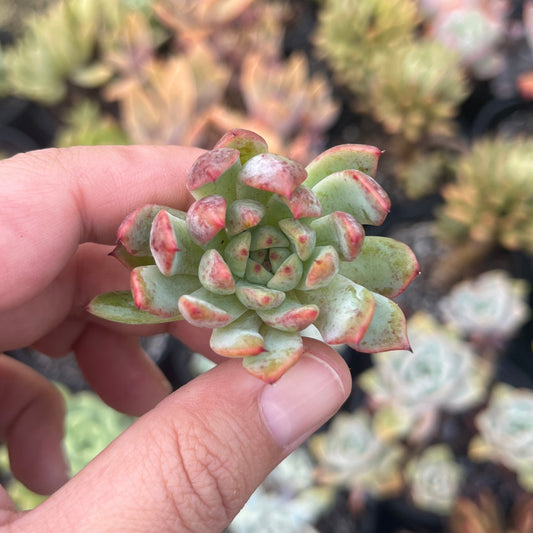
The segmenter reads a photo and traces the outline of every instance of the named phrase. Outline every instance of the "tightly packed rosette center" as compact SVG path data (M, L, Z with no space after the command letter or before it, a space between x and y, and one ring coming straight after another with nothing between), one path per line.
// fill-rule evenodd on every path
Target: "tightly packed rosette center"
M129 323L158 323L184 319L193 325L212 329L210 344L215 353L229 357L241 357L247 371L269 383L276 381L303 353L302 336L319 336L330 345L347 344L364 353L408 348L405 319L399 307L390 299L402 292L419 272L418 264L412 251L404 244L386 237L365 237L364 225L380 225L390 210L390 199L374 178L381 150L372 146L351 144L337 146L322 153L307 166L269 152L265 140L249 130L232 130L223 136L213 149L200 156L189 172L186 185L195 200L187 212L158 205L149 205L139 208L125 219L118 230L118 245L112 254L131 270L131 291L118 291L97 296L89 305L89 312L110 320Z

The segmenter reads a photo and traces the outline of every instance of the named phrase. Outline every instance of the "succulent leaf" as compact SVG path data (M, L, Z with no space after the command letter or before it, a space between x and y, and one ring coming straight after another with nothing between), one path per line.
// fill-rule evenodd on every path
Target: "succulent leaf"
M296 253L292 254L286 249L281 249L290 254L279 266L275 271L274 276L267 282L267 287L286 291L290 291L297 287L303 275L303 264ZM271 258L271 265L273 266L272 259ZM277 255L282 256L278 252Z
M233 236L253 227L257 226L264 216L266 209L264 205L254 200L248 199L238 200L231 203L226 213L226 222L227 232L229 236Z
M246 280L250 282L250 283L254 283L266 285L273 278L273 274L266 269L263 265L257 262L252 259L248 259L246 267L245 276Z
M236 296L243 305L249 309L257 310L262 309L269 309L278 307L284 300L286 296L285 292L260 285L252 284L244 282L238 282L236 290Z
M150 246L150 250L157 266L162 273L167 276L172 276L176 274L186 274L195 275L197 272L197 264L203 253L202 249L197 246L192 239L187 229L187 222L180 218L173 216L165 210L160 210L155 217L153 221L149 240Z
M287 204L294 218L297 219L307 217L320 217L322 213L322 208L319 200L314 192L308 187L304 185L299 185L293 192L290 198L281 197L283 201Z
M273 309L263 309L256 311L263 321L267 325L282 331L301 331L313 323L317 318L319 311L318 307L312 303L308 304L302 304L293 296L289 294L279 306Z
M138 266L150 265L154 265L155 261L152 256L136 256L129 253L124 245L119 241L115 247L109 255L113 257L118 260L121 264L130 270Z
M154 323L183 318L193 325L212 329L210 347L221 356L242 357L246 371L270 383L279 378L303 354L302 336L312 336L333 345L348 344L363 352L409 349L405 320L400 308L387 298L400 293L418 273L418 264L411 250L405 245L384 237L366 237L362 224L380 224L390 209L389 197L373 179L380 152L377 148L360 145L346 145L329 150L314 160L307 170L299 163L269 152L265 141L255 133L244 130L232 130L219 141L213 150L201 155L188 174L187 185L195 200L187 213L155 205L140 208L127 218L119 228L119 242L112 254L130 270L131 297L121 292L98 296L89 306L89 311L99 316L126 323Z
M345 170L327 176L312 188L321 203L323 215L338 211L343 211L349 213L361 224L379 225L384 221L390 210L390 200L387 194L373 178L357 170Z
M260 330L263 336L265 344L265 351L256 356L243 358L243 366L249 373L259 378L268 383L273 383L294 364L299 359L303 352L303 342L299 333L293 332L281 331L264 325Z
M269 257L268 259L272 270L275 274L279 269L280 267L287 258L292 255L292 251L287 248L279 247L281 248L274 247L269 249Z
M136 210L126 217L119 227L117 233L118 240L126 249L131 254L135 256L149 256L150 252L149 239L152 223L156 215L163 209L172 214L173 216L185 219L186 213L178 210L156 205L147 205Z
M240 155L239 151L231 148L217 148L205 153L198 158L191 168L187 177L187 188L193 196L197 200L209 195L218 194L224 196L229 203L235 199L230 193L233 189L237 174L241 168Z
M289 247L289 241L280 230L273 226L268 226L260 226L252 231L252 238L250 248L251 251L255 251L275 247Z
M190 235L195 242L200 245L205 245L218 234L219 231L225 227L226 211L226 201L224 197L219 195L210 195L202 198L191 205L187 213L186 223Z
M250 159L256 155L267 152L268 150L268 146L265 140L257 134L248 130L240 129L234 129L223 135L223 136L216 144L214 148L230 148L238 150L240 154L240 160L243 165L245 163Z
M244 277L246 271L248 259L250 253L251 235L250 231L246 231L237 235L230 239L223 253L224 258L231 270L236 276L241 278Z
M316 244L320 245L332 244L339 254L341 260L346 261L353 261L361 249L365 235L362 225L350 214L340 211L336 211L325 216L311 221L310 226L316 233Z
M311 188L328 176L334 173L351 169L360 171L372 177L375 177L379 158L382 153L381 150L373 146L354 144L346 144L330 148L318 156L310 163L306 166L307 176L304 185Z
M247 310L234 295L215 295L203 287L189 294L185 294L179 298L178 306L181 313L188 322L198 327L215 328L226 326L241 316Z
M340 266L340 274L362 285L375 292L391 298L399 295L420 272L419 266L415 256L411 249L403 243L387 237L365 237L360 253L353 262L342 262Z
M88 307L88 311L94 315L112 321L128 324L151 324L175 321L183 319L181 313L166 317L159 316L147 311L139 309L135 304L131 290L110 292L99 295L92 300Z
M373 293L375 305L373 317L363 337L359 343L351 343L350 345L359 352L368 353L373 353L377 350L381 351L400 350L411 350L407 336L407 328L405 316L397 304L388 298L377 293Z
M316 247L313 251L310 258L303 264L303 270L302 279L297 288L300 290L312 290L326 287L335 277L339 270L339 258L334 246L324 246Z
M239 181L243 184L251 188L278 194L287 198L290 198L293 192L306 178L306 172L304 167L298 163L281 156L269 153L264 153L256 156L246 162L239 173Z
M209 249L203 255L200 261L198 269L198 277L203 287L215 294L226 295L235 293L235 282L230 268L226 263L220 253L215 249Z
M316 234L309 226L297 220L291 219L284 219L279 222L279 226L290 242L291 249L296 252L299 258L303 261L307 260L315 247L316 241Z
M299 292L298 297L302 302L313 303L319 307L319 314L315 323L325 342L332 345L336 345L348 343L357 344L361 341L369 326L373 316L375 307L375 300L372 292L341 275L337 275L331 282L329 286L315 290Z
M220 355L228 357L240 357L257 355L263 352L264 348L264 340L262 336L259 332L262 322L255 312L248 312L228 325L214 329L211 336L210 345L213 350Z
M200 287L200 282L196 276L185 275L167 276L163 275L156 266L141 266L132 270L130 278L134 302L138 309L152 313L157 316L166 317L171 317L180 315L180 310L178 306L178 301L181 296L195 290Z

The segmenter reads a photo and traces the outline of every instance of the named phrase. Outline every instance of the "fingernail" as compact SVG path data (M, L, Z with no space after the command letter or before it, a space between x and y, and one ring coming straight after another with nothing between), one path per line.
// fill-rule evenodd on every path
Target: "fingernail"
M69 463L63 443L60 444L49 456L43 467L44 473L43 471L44 482L46 486L46 493L50 493L54 492L67 482L70 478L69 473L70 468Z
M263 418L275 441L284 449L294 449L329 419L341 406L348 396L349 390L349 385L345 384L339 373L326 362L313 354L305 353L297 364L292 368L274 384L264 388L261 398L261 406Z

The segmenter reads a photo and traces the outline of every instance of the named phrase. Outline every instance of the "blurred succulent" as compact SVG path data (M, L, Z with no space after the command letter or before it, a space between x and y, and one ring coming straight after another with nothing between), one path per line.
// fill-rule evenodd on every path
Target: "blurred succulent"
M314 465L308 452L302 447L297 449L278 465L255 492L229 526L229 533L313 533L317 531L311 526L328 507L333 503L334 491L329 487L320 487L315 485L314 472Z
M161 40L149 16L140 10L133 10L125 15L120 25L113 31L101 38L101 63L113 72L114 78L104 87L104 94L107 100L117 100L131 88L145 79L145 68L148 63L155 58L157 41Z
M369 396L370 405L375 409L375 423L377 431L382 435L388 437L409 436L410 440L417 441L424 439L434 431L438 415L440 410L459 412L470 408L481 402L485 396L489 372L485 362L476 356L469 345L461 341L453 333L437 323L428 313L418 312L408 320L408 331L413 353L403 350L373 354L375 366L360 375L359 384Z
M363 2L355 0L326 0L320 10L315 41L316 48L319 55L326 59L338 79L349 87L354 94L366 98L372 90L375 59L390 54L398 47L413 40L413 34L419 22L419 17L416 0L367 0Z
M453 452L447 444L436 444L427 448L419 455L411 459L405 467L405 474L411 497L415 505L422 509L444 515L449 513L458 495L463 476L463 468L456 462Z
M469 454L474 460L487 460L500 463L517 474L518 483L527 491L533 491L533 390L516 388L499 382L493 389L488 406L476 418L476 424L480 432L470 441Z
M496 496L488 490L483 490L476 501L465 498L459 498L453 508L450 514L449 527L450 533L530 533L533 529L533 498L529 494L518 499L514 504L510 513L504 513L501 505Z
M456 285L439 303L440 308L444 321L451 325L463 335L475 338L485 338L493 340L505 340L511 337L528 319L531 313L527 301L530 288L526 280L511 278L508 272L501 270L494 270L483 273L473 280L466 280Z
M59 386L66 402L65 435L63 445L70 468L70 474L74 475L85 466L113 440L133 423L133 418L119 413L105 404L97 395L90 391L71 393L63 386ZM7 486L7 491L20 509L30 509L42 502L46 498L32 492L16 480L12 479ZM8 464L4 450L0 455L0 470L7 470Z
M70 474L74 475L90 462L93 458L133 423L134 418L122 414L107 406L97 395L90 391L84 391L72 394L64 391L66 395L66 418L64 447L70 466Z
M450 168L452 165L453 158L443 150L438 150L430 151L424 150L420 151L416 150L411 153L409 157L404 157L399 160L395 166L396 178L408 198L413 199L419 199L429 194L436 192L441 184L450 172Z
M301 331L314 324L326 343L334 345L347 343L363 352L408 348L403 312L391 299L402 291L418 273L418 264L412 252L406 245L385 237L366 237L362 224L380 225L390 209L390 199L374 179L380 150L366 145L342 145L328 150L313 160L307 167L270 152L264 139L249 130L232 130L222 137L213 150L202 155L192 167L187 179L187 187L196 200L187 212L151 205L141 207L125 219L118 231L119 244L113 254L131 269L131 290L100 295L89 306L89 312L111 320L134 323L175 321L183 318L194 325L213 329L210 342L213 350L223 356L242 357L246 370L268 382L273 382L300 357L303 350Z
M200 144L206 121L204 115L210 105L220 101L229 79L229 73L225 67L216 63L208 48L197 47L186 54L174 55L167 59L153 59L146 64L143 71L144 77L131 85L120 96L121 121L126 132L133 142L144 144L180 144L187 145Z
M177 32L182 40L186 42L197 42L204 39L209 34L219 31L222 26L232 21L246 10L253 0L201 0L194 2L186 0L156 0L153 5L153 9L165 25Z
M96 86L109 79L110 71L100 64L92 65L91 61L94 53L99 29L105 24L108 16L113 9L115 2L108 4L102 0L90 2L79 0L54 2L46 12L29 17L26 22L23 34L15 44L4 51L4 59L6 78L12 92L19 96L47 104L55 104L65 97L68 82L84 86Z
M477 78L482 79L492 78L501 72L504 67L504 59L503 46L506 35L506 17L510 11L510 3L499 0L493 1L479 0L447 0L433 3L433 9L425 25L426 31L431 38L437 40L449 49L457 52L463 65Z
M457 113L458 107L468 94L466 79L458 61L457 54L439 43L425 40L421 40L416 42L398 46L375 58L372 73L368 75L371 82L371 89L367 95L365 103L374 118L382 123L388 133L402 136L408 141L413 143L428 137L451 136L454 132L454 118Z
M533 211L533 140L526 138L517 138L511 139L495 138L476 141L471 151L459 158L456 181L445 186L442 193L445 201L443 208L439 214L437 225L438 235L443 241L456 245L464 245L470 247L477 245L488 251L495 245L500 245L510 250L521 250L533 254L533 233L532 229Z
M122 130L114 118L110 115L101 113L98 104L94 101L87 99L82 101L66 113L64 120L65 125L60 128L56 138L55 145L61 147L83 145L121 145L129 143L127 136Z
M246 114L232 111L225 107L218 107L209 114L211 124L220 132L224 132L239 124L259 133L263 137L268 138L272 151L300 162L307 162L319 153L324 145L324 133L339 115L339 105L331 97L331 89L326 78L318 73L309 78L309 66L306 58L301 52L296 52L283 62L266 60L261 54L248 54L243 62L240 83Z
M405 450L399 443L385 441L376 433L372 418L363 408L350 413L341 412L335 416L326 432L315 434L309 441L309 447L317 462L317 478L319 482L347 489L360 494L368 493L378 497L385 497L395 494L402 488L401 463Z

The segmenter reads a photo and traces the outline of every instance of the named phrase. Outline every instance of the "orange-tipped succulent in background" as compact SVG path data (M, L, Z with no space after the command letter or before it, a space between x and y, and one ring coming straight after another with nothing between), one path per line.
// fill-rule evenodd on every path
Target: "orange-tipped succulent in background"
M314 325L325 342L332 345L348 344L363 353L408 348L405 319L399 307L390 299L403 291L420 270L415 257L406 245L385 237L365 237L364 224L380 225L390 210L390 199L374 178L381 150L365 145L342 145L331 148L317 157L306 167L297 162L269 152L266 140L251 131L239 129L226 133L211 150L200 156L189 172L187 186L195 200L187 212L155 205L141 207L125 219L118 231L118 243L114 255L131 269L131 291L109 293L96 297L89 305L90 312L107 319L129 323L163 322L184 319L193 325L212 329L210 344L215 353L229 357L242 357L245 370L269 383L276 381L303 353L303 339Z

